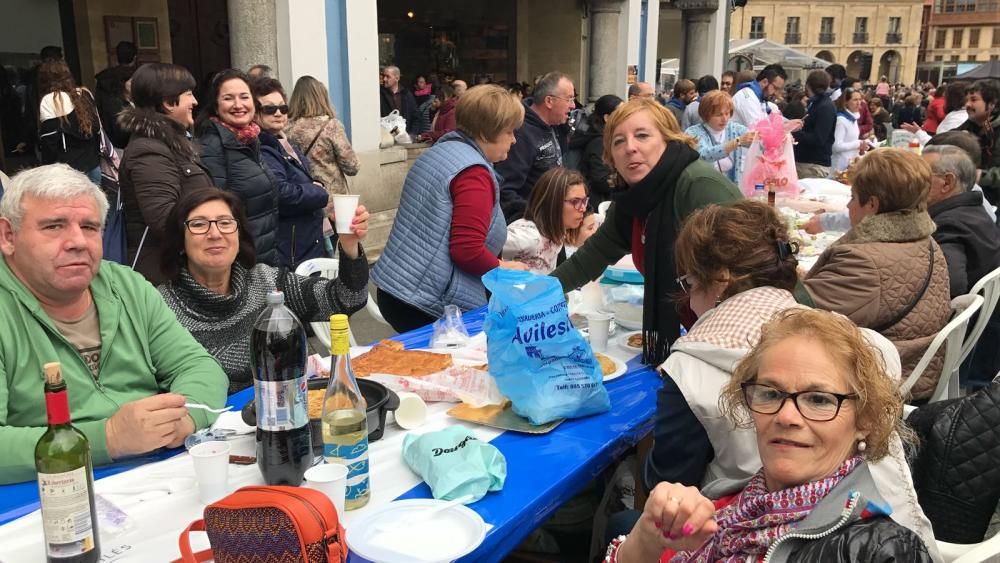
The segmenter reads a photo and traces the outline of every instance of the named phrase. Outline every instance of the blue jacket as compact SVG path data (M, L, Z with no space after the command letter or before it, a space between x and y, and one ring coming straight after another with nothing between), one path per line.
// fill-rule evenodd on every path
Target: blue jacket
M450 190L451 181L465 169L477 165L486 167L494 177L494 203L491 222L485 244L491 253L499 256L506 239L506 225L499 204L499 178L477 144L463 133L456 131L447 134L416 160L405 180L396 217L385 248L372 273L372 278L382 290L432 316L441 317L446 304L455 304L464 311L486 304L485 288L480 278L457 268L451 260L449 251L450 231L453 209Z
M500 201L508 224L522 217L532 190L539 177L550 168L562 165L562 151L554 128L543 121L531 107L530 101L524 101L525 113L523 125L515 131L516 143L510 148L507 158L496 165L496 172L501 178L501 188Z
M821 93L812 97L807 106L807 112L802 129L792 134L797 143L794 147L794 154L796 163L805 163L831 167L831 161L837 110L828 95Z
M323 223L326 219L324 211L330 197L324 188L313 183L306 157L296 150L299 161L289 155L276 137L263 130L260 135L262 161L275 178L278 188L278 204L279 218L276 245L278 266L285 266L293 272L301 261L324 256Z
M692 125L685 132L699 140L698 151L702 159L711 163L715 163L727 156L724 145L729 142L737 139L747 132L747 128L741 124L731 119L727 124L725 129L722 143L717 143L705 124ZM738 185L742 175L745 150L740 146L729 155L733 161L733 167L724 173L730 180Z

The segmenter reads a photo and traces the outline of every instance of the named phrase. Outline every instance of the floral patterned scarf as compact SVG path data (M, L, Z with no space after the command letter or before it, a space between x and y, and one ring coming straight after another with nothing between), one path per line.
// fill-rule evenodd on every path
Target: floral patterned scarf
M762 557L776 540L796 527L836 485L862 461L858 455L848 459L829 477L794 487L774 492L767 491L762 469L756 473L734 502L719 510L716 519L719 529L708 541L695 551L679 552L671 559L671 563L701 563L719 561L743 562L750 556Z
M226 123L215 117L210 117L211 120L221 125L232 132L235 136L238 142L245 145L249 145L257 139L261 131L260 127L256 122L251 122L247 125L241 128L237 128Z

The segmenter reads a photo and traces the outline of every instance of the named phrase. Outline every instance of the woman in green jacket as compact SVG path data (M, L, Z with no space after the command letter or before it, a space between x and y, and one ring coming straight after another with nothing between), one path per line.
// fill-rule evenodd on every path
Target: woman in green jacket
M677 285L678 274L673 257L675 238L687 216L700 207L713 203L722 203L742 199L735 185L698 157L695 139L683 133L672 114L655 101L634 99L620 106L607 118L604 135L604 159L616 169L620 190L614 194L603 224L584 246L553 272L567 292L599 277L606 268L630 253L637 268L645 277L643 325L644 344L643 361L649 365L658 365L666 359L671 343L680 335L680 320L673 297L684 288Z

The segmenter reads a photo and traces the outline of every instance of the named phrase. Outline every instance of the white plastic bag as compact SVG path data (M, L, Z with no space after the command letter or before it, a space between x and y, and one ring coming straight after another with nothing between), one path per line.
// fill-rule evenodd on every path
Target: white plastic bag
M381 118L381 127L389 132L397 144L407 144L411 142L410 136L408 135L406 127L406 120L400 114L398 110L393 110L389 114Z
M453 366L442 371L421 377L409 377L384 374L371 374L368 379L378 382L395 391L405 391L415 393L427 402L463 402L475 408L491 405L500 405L506 400L499 390L492 376L487 372L472 366Z

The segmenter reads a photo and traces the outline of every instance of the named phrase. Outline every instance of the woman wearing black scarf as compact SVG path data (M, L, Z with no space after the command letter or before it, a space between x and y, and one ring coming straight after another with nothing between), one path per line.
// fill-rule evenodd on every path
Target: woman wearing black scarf
M676 283L677 273L673 256L674 241L685 218L695 210L709 204L738 200L742 197L736 186L699 158L694 139L684 134L670 112L654 101L635 99L619 106L607 119L604 134L604 158L616 171L623 189L614 193L604 223L582 248L553 272L567 292L599 277L606 268L631 252L636 266L645 278L643 326L644 342L643 362L649 365L658 365L666 359L671 343L679 337L680 317L673 298L680 290Z

